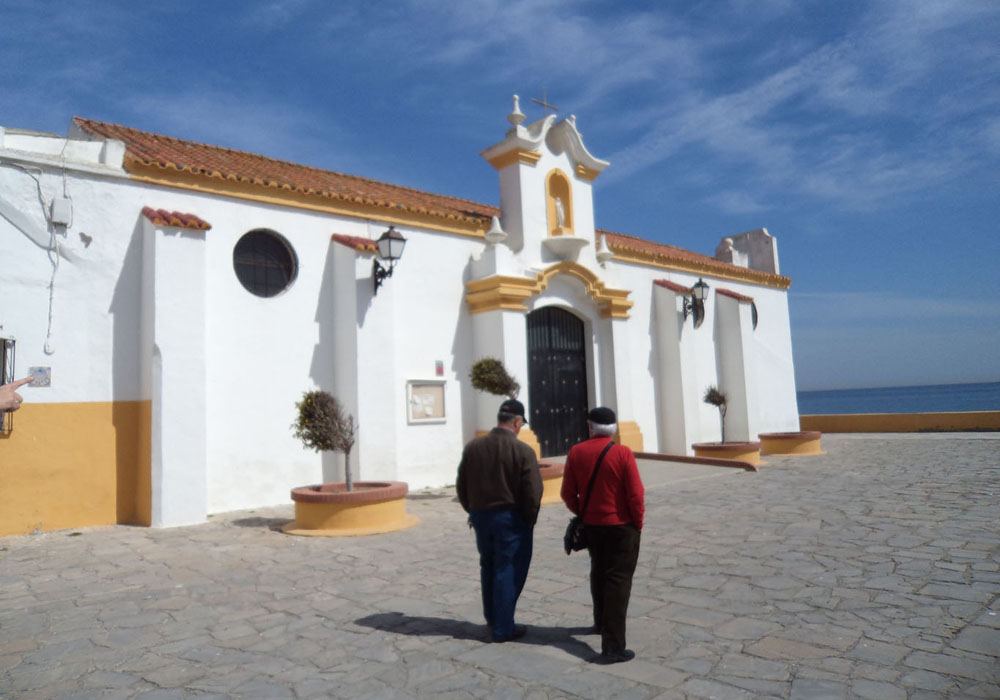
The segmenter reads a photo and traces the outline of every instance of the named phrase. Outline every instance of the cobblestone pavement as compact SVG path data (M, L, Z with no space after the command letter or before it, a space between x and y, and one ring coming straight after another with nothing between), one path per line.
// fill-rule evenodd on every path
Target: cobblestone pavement
M338 539L293 537L274 530L291 516L291 507L218 515L207 524L166 530L119 526L0 538L0 698L15 698L442 698L846 698L1000 698L1000 434L824 435L824 457L770 457L759 474L704 466L705 478L657 479L647 464L647 520L630 610L628 645L638 653L633 662L608 666L591 664L599 638L584 633L590 618L586 554L565 555L559 546L568 515L560 505L545 506L536 530L535 556L517 615L530 631L518 642L488 645L480 616L477 558L473 539L451 489L413 494L407 508L423 522L410 530L380 536Z

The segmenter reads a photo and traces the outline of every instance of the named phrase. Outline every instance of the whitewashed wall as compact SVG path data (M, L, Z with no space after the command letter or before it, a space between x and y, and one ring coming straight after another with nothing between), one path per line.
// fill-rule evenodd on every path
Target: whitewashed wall
M65 174L43 158L34 160L44 198L65 194L73 200L73 223L55 237L63 253L54 281L52 354L44 354L52 265L45 251L4 218L0 218L1 334L18 338L18 365L22 372L30 365L52 366L52 387L28 390L28 400L53 402L151 399L156 361L148 349L156 337L171 338L171 328L154 326L160 303L144 284L156 271L157 260L143 243L143 206L194 213L213 225L196 243L204 260L204 346L181 349L203 357L204 376L172 375L162 420L184 411L185 396L204 405L204 508L208 513L287 502L289 488L342 477L343 461L304 450L290 433L301 392L317 387L333 392L352 408L360 426L354 473L356 480L407 480L412 489L453 483L462 445L483 427L475 404L484 400L467 383L481 319L469 315L463 298L473 258L485 245L477 239L398 226L408 241L404 256L376 296L372 294L371 257L330 242L333 233L376 239L388 224L131 182L121 170L99 162L106 147L79 151L87 161ZM615 332L577 280L558 276L528 306L560 305L583 317L590 339L588 382L591 404L615 405L620 392L631 405L620 418L639 422L647 451L661 450L665 405L656 392L672 385L661 378L653 310L653 282L661 278L689 287L699 276L614 262L599 267L591 243L578 258L615 288L632 289L630 318ZM755 298L761 320L751 338L756 370L758 426L765 431L798 430L786 294L778 290L704 276L706 283ZM680 326L685 440L706 441L719 439L718 411L699 400L706 386L718 383L713 293L701 329L692 329L690 319ZM289 242L299 263L296 279L284 293L265 300L243 289L233 271L233 248L243 233L260 228L274 230ZM568 155L545 153L526 180L504 195L505 211L515 205L535 214L503 220L526 244L518 258L526 274L554 263L539 243L546 233L544 176L554 167L573 173ZM17 209L35 238L49 239L35 181L24 169L0 165L0 195ZM435 378L435 362L443 362L447 418L442 424L410 424L407 420L406 381ZM590 184L573 179L576 234L594 236ZM528 399L526 363L521 364L522 396ZM501 183L516 179L509 168L500 174ZM166 497L177 501L186 497L182 488ZM45 151L61 152L46 140ZM511 322L524 324L525 313Z

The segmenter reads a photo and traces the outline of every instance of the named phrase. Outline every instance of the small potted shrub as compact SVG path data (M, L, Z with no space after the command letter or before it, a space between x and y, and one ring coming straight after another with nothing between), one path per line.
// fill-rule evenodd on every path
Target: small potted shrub
M485 357L474 363L469 373L470 381L475 389L491 394L516 399L520 390L520 385L514 377L509 374L501 361L492 357ZM542 504L561 503L560 491L562 483L563 465L550 462L539 462L539 469L543 484ZM533 449L538 457L541 448L530 427L524 427L518 437Z
M470 379L473 387L481 391L495 395L516 399L521 387L516 379L509 374L500 360L490 357L485 357L475 362L470 370Z
M313 485L292 489L291 497L295 504L295 520L282 529L291 534L331 536L368 535L399 530L416 525L419 519L405 512L405 498L409 489L405 482L391 481L377 482L353 481L350 463L350 452L355 443L357 426L353 417L336 398L324 391L304 392L302 400L296 403L297 417L292 427L294 436L309 450L342 452L345 457L345 481Z

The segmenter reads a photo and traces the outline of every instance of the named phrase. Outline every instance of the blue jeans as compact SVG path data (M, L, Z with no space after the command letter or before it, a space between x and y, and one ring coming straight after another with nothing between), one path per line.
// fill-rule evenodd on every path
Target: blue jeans
M512 636L514 629L514 614L516 603L525 583L532 555L533 541L533 528L526 524L520 512L516 510L472 510L469 515L475 531L477 545L480 555L481 581L484 618L491 628L494 640L506 640Z

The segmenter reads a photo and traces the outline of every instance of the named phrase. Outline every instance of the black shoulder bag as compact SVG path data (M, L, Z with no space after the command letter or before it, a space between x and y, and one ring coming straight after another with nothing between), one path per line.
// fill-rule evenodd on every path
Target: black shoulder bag
M599 456L589 481L581 514L573 517L569 523L564 536L564 548L568 556L573 551L579 551L587 547L587 543L583 523L583 515L586 511L599 468L606 454L615 443L611 440Z

